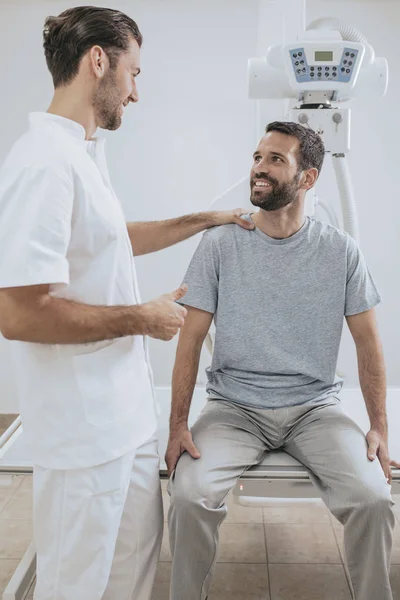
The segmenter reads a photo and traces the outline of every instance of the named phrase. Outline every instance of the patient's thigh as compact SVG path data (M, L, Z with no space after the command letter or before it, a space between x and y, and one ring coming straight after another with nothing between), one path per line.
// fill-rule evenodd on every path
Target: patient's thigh
M209 505L218 506L227 494L234 486L238 478L247 468L260 462L267 452L267 448L258 428L242 409L228 402L212 400L208 402L192 429L193 440L201 455L200 459L194 459L186 452L180 457L173 478L173 484L177 492L186 496L191 496L193 500L205 500Z

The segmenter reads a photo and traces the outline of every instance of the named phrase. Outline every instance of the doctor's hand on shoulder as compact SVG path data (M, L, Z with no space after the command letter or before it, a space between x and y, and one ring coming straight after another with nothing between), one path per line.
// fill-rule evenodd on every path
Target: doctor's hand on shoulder
M156 339L167 341L171 340L179 331L183 324L188 311L185 308L177 303L186 293L188 289L186 285L182 285L173 292L165 294L158 298L141 305L141 315L144 325L144 334Z
M251 230L255 229L255 224L251 221L246 220L242 218L245 215L249 214L250 210L242 208L236 208L238 209L230 210L212 211L208 213L211 218L212 226L219 226L229 224L236 224L240 226L245 229Z
M177 425L171 429L167 448L165 456L165 461L167 465L168 472L168 476L171 476L181 455L186 451L192 458L196 459L200 458L200 453L193 441L191 432L186 425Z

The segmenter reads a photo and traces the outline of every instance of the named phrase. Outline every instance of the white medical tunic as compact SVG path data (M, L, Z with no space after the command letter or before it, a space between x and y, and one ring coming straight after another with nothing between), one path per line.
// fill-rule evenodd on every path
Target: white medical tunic
M46 113L32 113L30 117L30 128L14 145L0 171L0 288L50 284L50 293L54 296L92 305L137 305L140 300L131 245L123 212L110 183L104 152L104 139L85 141L85 129L76 122ZM156 429L154 393L146 343L142 336L129 336L90 344L56 345L19 342L9 342L14 358L25 438L34 464L53 469L70 469L94 466L117 458L141 445L153 435Z

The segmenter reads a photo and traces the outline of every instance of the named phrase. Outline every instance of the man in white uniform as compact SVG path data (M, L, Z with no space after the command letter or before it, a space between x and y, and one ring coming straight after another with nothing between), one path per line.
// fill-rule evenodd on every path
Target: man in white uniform
M246 211L197 214L162 222L126 224L120 204L113 191L107 169L102 140L93 137L98 126L112 131L120 126L124 107L138 100L135 77L139 74L141 35L136 23L119 11L96 7L78 7L46 20L44 35L45 56L56 90L48 112L31 114L29 130L13 146L0 172L0 330L6 338L14 341L11 346L15 360L25 438L34 464L34 528L37 557L36 600L150 600L162 535L162 512L152 379L148 362L145 336L169 341L182 326L187 310L175 302L185 296L185 287L141 305L132 256L160 250L208 228L230 222L253 228L239 217Z

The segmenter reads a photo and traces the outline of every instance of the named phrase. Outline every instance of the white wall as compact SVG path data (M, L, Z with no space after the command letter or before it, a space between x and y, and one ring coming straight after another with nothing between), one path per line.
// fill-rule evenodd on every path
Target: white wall
M111 6L125 11L138 21L145 38L142 55L143 72L138 80L141 102L128 110L120 131L106 134L111 175L129 220L161 219L207 208L215 197L248 172L255 139L255 107L246 94L246 69L248 57L257 55L258 4L256 0L133 0L129 2L107 2ZM400 296L400 255L396 235L400 220L400 209L397 197L397 104L400 69L396 61L396 29L400 24L400 6L390 2L331 2L307 0L307 22L316 16L331 15L349 19L366 34L378 54L389 58L391 78L388 96L371 110L361 107L353 113L353 141L351 163L358 200L363 249L385 300L378 314L386 355L389 385L400 385L399 361L396 354L400 328L397 307ZM52 89L41 46L41 29L45 17L82 2L52 2L23 1L0 3L1 118L0 161L4 158L11 143L26 128L26 116L29 111L47 109ZM144 301L174 288L180 283L199 237L160 253L137 259L138 274ZM157 385L169 385L176 342L166 343L152 341L152 357ZM0 412L15 406L13 378L7 358L7 343L0 340ZM357 372L354 351L349 339L345 335L339 366L346 373L348 385L357 385ZM275 42L277 26L282 25L282 1L270 0L271 41ZM331 173L327 167L319 191L333 202L337 201ZM272 120L280 116L276 103L270 105L266 116ZM209 361L203 356L202 367Z

